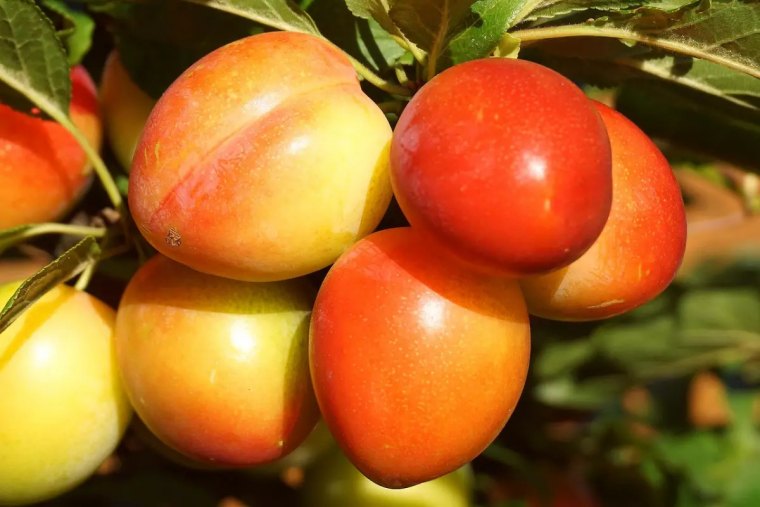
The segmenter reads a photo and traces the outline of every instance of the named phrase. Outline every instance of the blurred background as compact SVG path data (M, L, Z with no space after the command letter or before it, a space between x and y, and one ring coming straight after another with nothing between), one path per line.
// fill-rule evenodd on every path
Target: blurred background
M161 446L136 419L117 451L102 464L96 475L70 493L42 505L50 507L122 507L368 506L451 507L455 506L524 507L760 507L760 177L760 153L757 142L760 125L740 111L704 108L705 98L670 84L628 78L622 86L586 88L590 96L616 106L659 142L677 174L687 207L688 239L686 258L674 284L654 301L626 315L596 323L561 323L532 319L532 358L529 379L515 413L498 439L468 467L439 480L402 491L384 490L368 482L345 460L321 423L303 446L280 463L250 470L209 470L189 462ZM176 1L126 7L126 2L96 2L91 7L93 43L82 61L98 82L108 55L118 46L125 60L142 69L141 87L154 97L198 56L232 39L262 30L255 24L217 12L212 15ZM132 256L116 256L101 264L90 285L90 291L115 307L137 261ZM583 85L592 70L567 57L588 50L581 41L560 47L547 44L520 54L567 72ZM60 252L67 244L44 238L12 252L13 262L37 265L47 259L45 252ZM331 1L318 0L308 8L326 33L345 22ZM83 214L95 214L109 203L96 184L78 209ZM392 207L382 226L404 224L399 209ZM108 145L103 154L110 168L120 165ZM125 172L116 177L125 186Z

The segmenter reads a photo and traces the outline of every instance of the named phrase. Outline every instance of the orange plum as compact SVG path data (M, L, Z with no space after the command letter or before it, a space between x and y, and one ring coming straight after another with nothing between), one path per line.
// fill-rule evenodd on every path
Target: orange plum
M678 184L667 160L650 138L622 114L604 105L594 102L606 126L612 147L613 199L609 218L600 236L586 253L567 267L545 275L523 279L521 283L530 312L541 317L559 320L580 321L606 318L626 312L654 298L668 286L674 277L684 255L686 235L686 225L684 205Z
M114 51L107 57L101 80L100 93L107 138L117 160L123 168L129 170L136 146L147 119L154 105L155 101L134 83L124 67L118 52Z
M91 180L91 168L85 153L72 135L55 121L38 118L12 109L8 106L0 104L0 229L29 223L44 222L58 219L70 210L87 188ZM73 122L84 134L91 145L97 150L100 146L101 126L96 88L87 71L81 65L71 69L72 96L70 106L70 115Z
M271 462L287 454L301 443L316 424L318 413L309 378L307 348L308 330L314 290L304 279L264 283L247 283L199 273L158 254L140 268L127 286L117 313L117 356L127 392L141 420L165 445L194 460L218 466L245 467Z
M146 239L161 253L200 272L246 281L270 281L287 279L313 272L331 264L345 249L376 227L390 202L391 190L388 169L388 152L392 131L382 111L361 90L355 72L345 54L321 38L301 33L273 32L247 37L216 50L195 63L172 84L155 105L143 132L131 167L129 203L135 222Z

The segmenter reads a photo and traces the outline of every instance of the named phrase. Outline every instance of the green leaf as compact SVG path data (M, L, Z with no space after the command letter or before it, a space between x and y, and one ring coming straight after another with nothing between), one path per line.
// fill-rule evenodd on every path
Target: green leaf
M31 0L3 0L0 4L0 62L0 102L25 112L36 106L49 115L53 116L55 112L66 117L69 107L71 88L68 64L66 54L51 22Z
M393 21L389 13L390 9L395 3L396 0L346 0L346 4L348 8L355 16L366 19L374 19L386 32L396 35L401 35L398 28Z
M357 41L364 60L370 62L372 66L379 71L393 66L401 60L407 53L405 49L387 32L374 20L365 21L359 20L356 22L358 35Z
M390 17L406 36L410 40L422 49L428 52L428 80L436 73L439 58L443 55L453 35L462 30L471 12L474 0L442 0L438 2L430 2L426 0L396 0L390 10Z
M279 30L319 34L316 26L307 13L291 2L286 0L187 0L192 2L236 15Z
M760 80L748 75L709 61L683 56L666 55L649 51L637 46L629 48L611 40L583 39L555 41L537 46L524 52L524 56L554 68L570 77L588 84L604 87L621 85L627 81L643 79L666 82L753 110L760 110Z
M571 377L567 376L540 383L534 389L535 395L540 401L549 405L585 410L598 408L618 398L626 386L625 378L619 376L609 377L601 376L578 382L574 381Z
M6 329L19 315L47 292L59 284L64 282L75 276L84 270L86 266L99 256L100 248L94 237L86 237L34 275L24 281L7 302L0 314L0 333Z
M71 90L69 67L65 51L50 21L31 0L3 0L0 4L0 101L20 110L36 113L35 107L69 131L86 154L115 208L120 208L122 200L112 183L108 170L96 150L68 115Z
M665 82L652 82L632 81L621 88L616 103L618 109L652 137L668 139L671 143L695 150L742 166L760 168L760 161L757 156L757 148L760 144L760 112L741 107L732 103Z
M535 374L540 378L552 377L570 374L586 361L592 357L595 351L593 343L588 339L563 342L555 342L547 345L536 358L533 366Z
M75 8L62 0L41 0L41 4L46 10L59 16L61 19L62 28L58 30L57 34L66 47L68 55L68 61L71 66L78 64L88 52L92 44L92 40L95 24L92 18L80 9Z
M714 288L688 291L679 301L678 314L683 330L742 330L760 333L760 293L757 289L749 287L736 287L732 288Z
M663 462L673 468L682 470L694 478L708 476L711 466L725 458L726 445L720 437L708 432L693 432L682 436L678 435L663 435L654 441L655 451Z
M657 56L659 57L619 59L614 63L632 68L653 77L670 81L693 90L720 98L741 106L753 109L760 109L760 79L733 70L712 62L698 59L669 56Z
M543 2L527 16L522 21L527 22L557 22L563 18L580 12L589 13L610 13L631 12L647 4L655 4L658 9L669 12L679 9L686 5L698 3L698 0L687 0L668 2L649 2L638 0L560 0Z
M405 49L386 31L373 18L365 19L355 17L342 2L336 2L332 0L317 0L309 7L309 13L317 25L322 35L362 63L376 71L380 71L392 67L405 53Z
M102 1L89 4L92 10L109 17L110 30L114 33L116 45L126 70L137 85L156 100L174 80L191 65L210 52L228 43L263 30L260 25L248 19L192 3L162 0L143 2Z
M33 225L23 225L1 230L0 231L0 255L7 249L23 240L28 232L33 229Z
M760 2L746 2L738 0L717 0L709 2L677 2L643 2L641 7L625 12L596 14L592 11L580 11L569 24L544 26L515 31L512 35L521 39L524 44L551 39L586 36L618 39L630 45L638 44L672 53L702 59L756 77L760 77Z
M751 460L745 460L741 465L736 467L735 474L730 482L727 486L726 503L727 507L743 507L760 505L760 481L756 480L760 472L760 459L756 456Z
M410 40L428 53L428 78L432 77L441 65L446 66L477 58L488 56L497 48L504 33L527 3L522 0L447 0L431 3L426 0L397 0L391 5L390 16L392 20Z
M667 359L677 352L673 350L673 341L677 331L676 322L672 315L666 314L639 321L625 323L627 322L612 321L596 329L591 338L598 349L611 360L619 362L619 365L625 368L635 368L637 362Z
M377 45L385 56L387 64L396 63L402 63L401 59L405 56L411 57L410 65L414 59L414 54L421 58L420 51L413 42L407 39L391 18L389 11L396 0L346 0L346 5L354 16L368 20L371 33ZM366 37L362 37L362 44L369 47L371 46ZM406 53L407 46L412 53ZM327 36L330 40L334 40L328 34ZM401 53L397 54L400 48Z
M466 19L466 27L452 38L449 46L450 62L454 64L487 56L502 42L502 38L522 3L518 1L492 0L480 0L473 3L471 8L472 14ZM514 46L508 53L514 53Z

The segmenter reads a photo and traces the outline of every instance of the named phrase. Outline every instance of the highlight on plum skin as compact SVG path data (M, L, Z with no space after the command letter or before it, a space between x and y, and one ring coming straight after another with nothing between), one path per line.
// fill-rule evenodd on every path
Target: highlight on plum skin
M605 124L612 144L613 170L613 201L609 218L600 236L586 253L567 267L542 276L525 278L520 281L530 313L549 319L575 321L602 319L627 312L651 300L663 291L674 278L683 258L686 240L686 222L684 205L680 189L668 161L650 138L622 114L598 102L593 102Z
M378 231L359 241L334 264L324 280L316 300L310 328L310 363L313 385L324 421L349 459L370 479L383 487L404 488L445 475L477 457L503 429L518 402L527 374L530 350L530 334L528 316L522 294L515 280L492 277L466 268L452 258L430 250L430 244L411 227Z
M384 113L362 91L351 63L341 51L318 37L294 32L273 32L248 37L218 49L198 61L172 84L152 110L136 151L131 170L129 204L137 226L148 241L164 255L205 273L246 281L276 281L301 276L328 266L350 245L376 228L389 204L392 194L388 173L388 152L392 132Z
M391 177L395 196L412 226L425 231L441 245L475 267L500 275L525 276L552 271L577 259L598 237L608 217L612 198L611 154L608 136L598 113L577 85L551 69L523 60L491 58L466 62L447 69L425 84L414 96L399 118L391 147ZM462 101L462 90L467 90L467 99Z
M261 283L247 283L200 273L158 254L139 269L128 284L118 308L116 326L116 352L126 391L141 419L159 440L175 451L198 462L220 467L248 467L271 462L288 454L306 438L318 419L318 412L309 376L307 346L309 323L315 290L306 279Z

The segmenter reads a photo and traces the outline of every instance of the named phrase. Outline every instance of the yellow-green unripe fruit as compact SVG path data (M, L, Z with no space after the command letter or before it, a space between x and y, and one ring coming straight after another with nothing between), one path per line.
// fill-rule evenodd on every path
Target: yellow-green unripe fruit
M61 284L49 292L24 312L13 324L0 334L0 467L0 505L22 505L51 498L73 488L90 476L118 444L130 419L131 409L120 381L115 357L114 336L115 314L112 309L92 296ZM19 284L0 285L0 308L6 303Z

